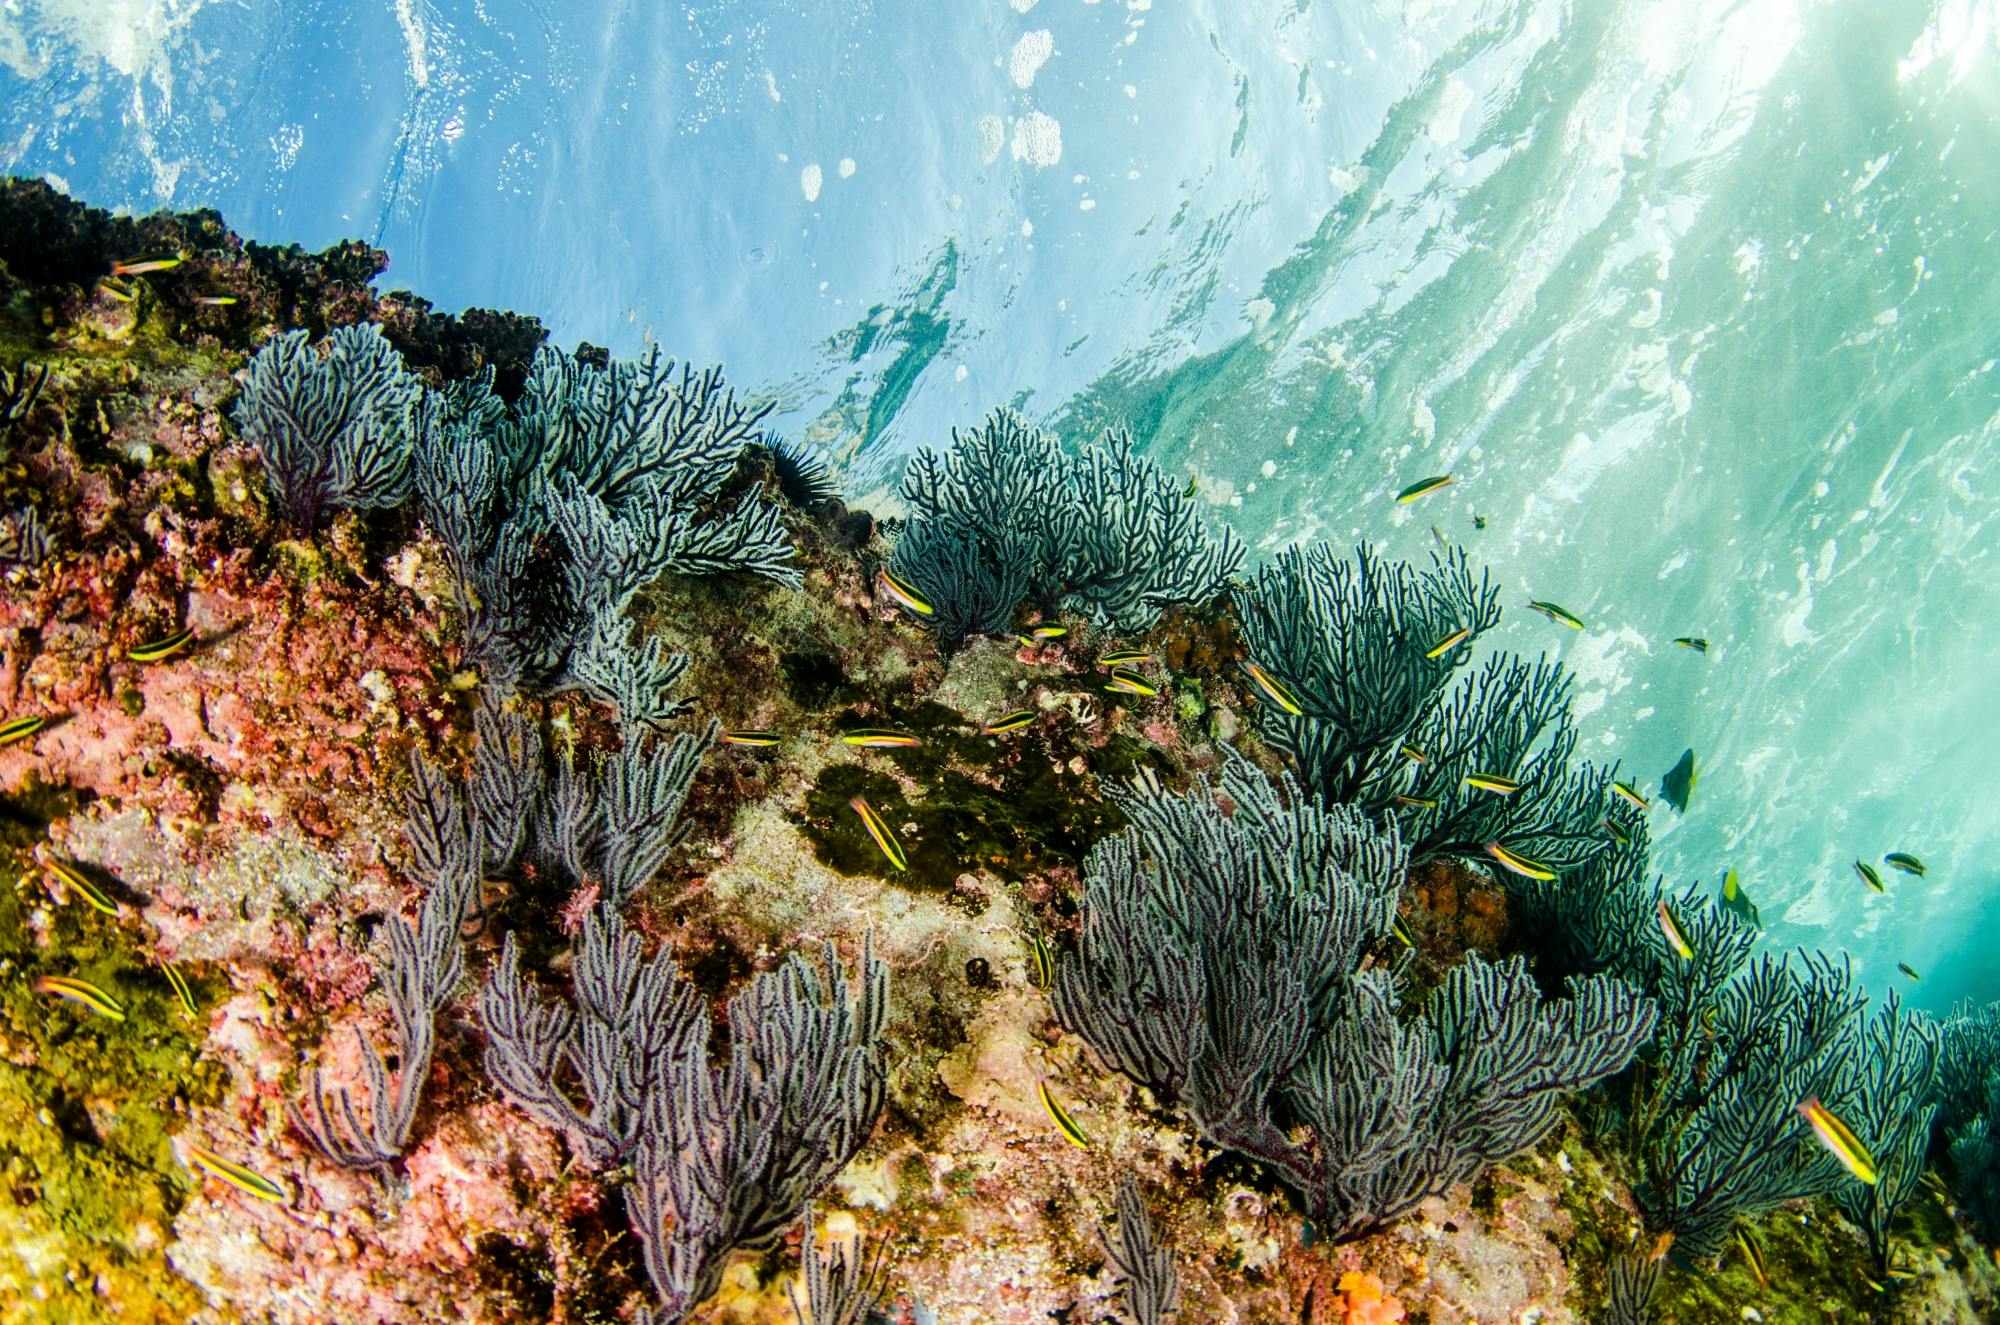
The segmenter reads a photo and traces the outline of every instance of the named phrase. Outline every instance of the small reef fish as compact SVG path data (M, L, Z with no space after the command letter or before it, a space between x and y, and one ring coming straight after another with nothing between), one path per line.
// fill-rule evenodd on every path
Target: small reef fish
M1464 780L1467 785L1503 796L1512 794L1519 790L1519 781L1501 775L1486 773L1467 774Z
M1052 625L1036 626L1031 633L1033 640L1041 641L1063 637L1069 632L1067 627Z
M1672 641L1674 645L1704 654L1708 651L1709 644L1707 639L1702 637L1678 637Z
M1407 504L1450 485L1454 482L1453 475L1447 474L1426 478L1403 489L1396 496L1395 501L1399 504Z
M162 962L161 968L176 997L185 1015L190 1019L198 1017L198 1008L191 989L184 976L170 963Z
M1904 852L1894 852L1884 856L1884 862L1897 870L1920 877L1925 876L1927 871L1925 864L1915 855Z
M191 1142L185 1142L186 1159L190 1168L217 1179L247 1194L264 1200L283 1203L287 1198L285 1191L275 1183L244 1166L234 1162L207 1148Z
M1768 1291L1769 1281L1761 1249L1753 1236L1748 1229L1739 1224L1735 1229L1736 1240L1747 1264L1758 1283L1760 1289Z
M231 306L240 301L234 296L196 296L190 301L196 305L216 307Z
M1697 781L1697 772L1694 751L1689 747L1662 780L1662 796L1677 812L1685 813L1689 799Z
M1442 550L1448 550L1449 544L1445 537L1436 525L1430 525L1430 531L1438 548Z
M908 610L922 616L933 615L934 610L931 604L909 583L884 567L879 570L880 582L889 595Z
M1585 629L1585 622L1559 605L1545 600L1531 600L1528 605L1530 609L1541 613L1554 622L1579 631Z
M1486 852L1503 867L1512 872L1529 878L1546 881L1556 879L1557 872L1547 865L1516 853L1496 842L1490 842L1485 845Z
M1421 765L1427 762L1426 756L1416 747L1407 743L1400 746L1400 753L1407 759L1416 764Z
M1147 650L1133 649L1126 649L1103 653L1097 659L1097 663L1102 666L1110 667L1134 665L1146 663L1152 661L1152 656Z
M1483 531L1487 526L1487 522L1486 518L1474 512L1471 517L1472 522L1476 530Z
M1053 960L1045 941L1039 932L1030 933L1030 957L1031 977L1036 989L1046 992L1053 987L1054 979Z
M1865 1146L1841 1120L1822 1105L1816 1097L1809 1097L1797 1106L1798 1111L1805 1119L1821 1143L1838 1158L1853 1176L1866 1184L1876 1185L1878 1174L1873 1160Z
M776 731L767 729L739 729L724 731L721 736L722 743L728 745L755 747L765 747L774 746L780 743L780 735Z
M1469 639L1472 633L1470 628L1462 626L1456 630L1448 634L1429 649L1425 655L1426 659L1435 659Z
M1192 474L1182 495L1186 498L1190 498L1194 496L1198 489L1199 477Z
M1089 1139L1055 1098L1045 1083L1038 1081L1038 1094L1047 1114L1067 1141L1079 1148L1089 1148Z
M1031 724L1037 715L1032 709L1019 709L1004 715L982 728L982 735L996 735L1005 734L1020 730Z
M180 652L193 642L195 637L192 628L184 627L165 636L147 643L136 645L127 650L127 660L139 663L151 663L164 660Z
M1412 933L1399 915L1392 916L1391 927L1391 934L1406 947L1414 949L1416 945Z
M1853 868L1862 881L1877 894L1884 894L1886 890L1878 871L1872 865L1856 859L1853 863Z
M94 909L104 914L114 916L118 915L118 906L114 900L77 868L63 861L51 858L43 862L49 875L59 881L69 894L79 897Z
M108 278L99 282L96 288L101 292L110 296L121 302L132 303L135 298L134 293L122 287L112 280Z
M1435 808L1438 802L1433 798L1426 798L1399 794L1394 797L1394 803L1402 806L1420 808Z
M887 823L864 797L858 796L850 800L850 806L861 819L870 836L893 867L900 871L908 871L907 857L891 826Z
M1606 816L1603 821L1604 825L1614 840L1621 845L1628 845L1632 840L1631 831L1611 817Z
M910 748L921 744L921 739L913 733L892 729L862 728L843 733L840 738L845 744L862 748Z
M1261 693L1272 703L1290 715L1299 716L1304 712L1302 706L1293 692L1257 663L1245 660L1242 667Z
M120 261L114 261L112 268L112 276L124 277L153 273L171 270L181 265L182 259L178 257Z
M1657 904L1656 911L1661 930L1674 952L1684 961L1693 959L1695 952L1665 900L1661 899Z
M1665 1259L1674 1241L1674 1234L1671 1230L1661 1234L1655 1241L1648 1255L1648 1260L1653 1263L1657 1263Z
M1613 781L1612 792L1643 812L1650 808L1650 803L1636 788L1632 783Z
M1159 693L1156 687L1151 684L1138 674L1124 669L1113 669L1110 680L1104 688L1110 692L1134 694L1144 696L1153 696Z
M1921 977L1918 973L1908 965L1898 961L1897 966L1899 971L1913 981L1920 981Z
M89 981L71 977L44 976L37 979L32 986L35 993L52 995L84 1004L97 1013L112 1020L121 1022L125 1020L125 1007L112 995Z
M0 746L14 743L31 737L46 725L47 719L45 715L30 715L0 723Z
M1720 896L1722 909L1728 912L1752 927L1761 929L1761 917L1758 909L1742 890L1735 870L1728 870L1725 875Z

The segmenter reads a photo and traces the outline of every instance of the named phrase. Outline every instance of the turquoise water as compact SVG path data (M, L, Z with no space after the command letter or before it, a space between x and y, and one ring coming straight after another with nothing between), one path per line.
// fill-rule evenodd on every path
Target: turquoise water
M1188 471L1259 555L1301 539L1372 540L1416 558L1441 535L1490 565L1512 608L1492 644L1561 653L1578 675L1587 746L1652 786L1688 745L1702 770L1687 816L1655 808L1656 863L1676 879L1739 873L1775 944L1846 948L1878 993L1909 963L1918 1005L2000 997L1981 918L2000 908L1999 726L2000 268L2000 2L1274 3L1000 0L944 11L934 4L327 3L278 9L194 0L29 0L0 13L0 170L46 174L89 200L139 209L212 205L251 236L317 245L358 234L393 252L390 278L452 308L476 303L540 313L559 337L630 350L652 338L780 401L782 428L832 450L850 491L880 499L908 453L1004 402L1074 433L1117 422L1168 468ZM1900 848L1925 857L1931 874L1867 893L1849 865ZM1458 484L1409 508L1389 501L1406 482L1450 470ZM1589 624L1579 635L1520 609L1530 597L1559 601ZM1709 638L1706 657L1670 646L1682 634Z

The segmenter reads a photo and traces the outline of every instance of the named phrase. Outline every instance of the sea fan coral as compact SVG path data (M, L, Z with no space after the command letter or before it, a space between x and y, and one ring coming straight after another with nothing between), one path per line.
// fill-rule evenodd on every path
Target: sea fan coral
M971 634L1004 632L1020 599L1032 595L1046 611L1077 611L1109 631L1130 632L1148 629L1173 602L1201 602L1219 593L1241 564L1244 549L1232 530L1210 530L1193 502L1155 464L1137 455L1127 434L1111 431L1100 445L1068 455L1054 436L1001 409L976 430L955 431L948 453L924 452L912 459L901 488L912 514L891 561L896 573L917 587L934 609L931 624L947 647Z
M285 332L273 339L251 359L235 410L236 425L263 455L267 482L281 510L297 529L310 531L332 510L392 507L408 499L414 431L422 387L376 324L365 324L334 329L320 353L304 331Z
M1185 1109L1205 1136L1268 1166L1303 1196L1313 1220L1334 1237L1352 1236L1405 1214L1422 1201L1540 1139L1556 1123L1562 1097L1620 1069L1652 1033L1651 1002L1615 977L1571 981L1572 999L1545 1004L1521 959L1491 965L1474 956L1452 972L1421 1014L1406 1020L1396 977L1384 970L1357 971L1362 950L1389 930L1407 859L1393 828L1379 829L1353 807L1319 805L1287 777L1283 793L1242 756L1231 753L1219 794L1203 780L1186 798L1166 795L1150 775L1111 797L1132 825L1094 848L1088 858L1082 944L1062 958L1054 994L1059 1017L1117 1068ZM1304 1123L1300 1137L1281 1118Z

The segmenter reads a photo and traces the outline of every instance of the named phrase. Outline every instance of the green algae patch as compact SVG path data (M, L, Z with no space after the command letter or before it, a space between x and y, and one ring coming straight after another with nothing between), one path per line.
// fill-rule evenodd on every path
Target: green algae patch
M1051 749L1040 737L1013 738L930 734L919 747L870 752L867 763L840 763L823 770L807 795L804 832L822 863L845 874L879 874L916 889L949 891L961 874L983 869L1006 877L1080 863L1091 845L1123 825L1123 815L1095 795L1095 779L1126 776L1151 757L1148 747L1124 737L1088 750ZM864 796L897 833L909 863L907 871L895 870L876 846L850 802Z
M59 905L50 900L30 851L59 803L29 790L8 797L0 828L0 1023L0 1246L0 1323L118 1318L121 1322L184 1321L204 1302L199 1290L173 1272L164 1256L172 1223L190 1187L169 1146L180 1114L220 1098L225 1074L203 1059L167 980L141 953L142 935L130 914L108 917L75 900ZM126 1020L112 1021L79 1004L33 992L33 982L45 974L87 978L120 1000Z

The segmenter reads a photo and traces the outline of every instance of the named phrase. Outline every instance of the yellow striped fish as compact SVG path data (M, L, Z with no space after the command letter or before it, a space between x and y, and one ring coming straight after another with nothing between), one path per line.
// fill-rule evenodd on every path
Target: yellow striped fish
M236 296L196 296L190 301L196 305L209 306L230 306L239 302Z
M1421 765L1427 762L1426 756L1414 746L1408 743L1400 745L1400 753L1411 762Z
M37 979L32 987L35 993L52 995L84 1004L99 1014L120 1023L125 1020L125 1008L115 997L89 981L71 977L44 976Z
M122 277L154 273L170 270L180 265L183 259L177 257L114 261L112 267L112 275Z
M1585 629L1585 623L1570 612L1559 605L1545 600L1533 600L1528 604L1529 608L1544 615L1554 622L1579 631Z
M178 1001L185 1015L190 1019L198 1017L198 1008L191 989L183 974L171 963L161 962L160 966Z
M1036 641L1043 641L1063 637L1069 632L1067 627L1055 625L1042 625L1035 627L1032 631L1032 638Z
M1052 957L1044 939L1039 932L1030 932L1031 977L1037 989L1047 991L1053 987L1054 977Z
M288 1198L281 1187L244 1166L234 1162L207 1148L192 1142L183 1142L186 1162L191 1169L215 1178L240 1191L259 1199L282 1203Z
M1089 1140L1082 1130L1063 1108L1050 1091L1045 1082L1038 1081L1037 1088L1040 1099L1048 1115L1066 1140L1079 1148L1088 1148Z
M861 819L869 834L892 866L899 871L908 871L907 857L891 826L887 823L864 797L857 796L850 801L850 806Z
M1440 640L1426 652L1425 657L1429 659L1435 659L1469 639L1472 632L1470 628L1462 626Z
M912 733L892 729L862 728L843 733L840 738L844 744L864 748L908 748L921 744L921 739Z
M781 738L776 731L765 729L742 729L725 731L721 735L722 744L729 745L751 747L768 747L778 745Z
M1144 696L1153 696L1159 694L1158 689L1138 674L1124 669L1113 669L1109 680L1105 687L1108 692L1130 694Z
M1392 918L1391 927L1391 934L1406 947L1414 949L1416 945L1413 936L1400 916L1396 915Z
M1005 734L1020 730L1031 724L1037 715L1032 709L1019 709L1004 715L982 728L982 734L989 735Z
M1426 808L1435 808L1438 802L1434 799L1399 794L1394 797L1394 803L1405 807Z
M1255 662L1245 660L1241 665L1248 676L1268 700L1290 715L1299 716L1303 713L1302 706L1294 694L1275 677Z
M1761 1249L1748 1229L1739 1224L1735 1227L1735 1237L1746 1262L1756 1279L1760 1289L1769 1290L1769 1281Z
M1658 902L1656 910L1659 925L1673 951L1684 961L1693 959L1695 952L1664 899Z
M1612 786L1613 792L1641 811L1649 809L1650 803L1646 797L1639 793L1634 785L1628 782L1613 781Z
M46 725L47 719L46 715L30 715L0 723L0 747L31 737Z
M1614 840L1621 845L1628 844L1633 840L1630 831L1614 819L1607 816L1603 821L1606 828Z
M1853 868L1861 879L1870 889L1879 894L1885 893L1886 889L1877 870L1870 864L1856 859L1853 863Z
M186 648L195 638L192 628L184 627L154 641L134 646L127 650L127 659L139 663L151 663L164 660Z
M1872 1158L1864 1145L1841 1120L1822 1105L1816 1097L1809 1097L1796 1107L1823 1146L1836 1156L1852 1175L1867 1185L1876 1185L1879 1176Z
M1496 842L1485 844L1485 849L1500 865L1512 872L1534 879L1547 881L1557 878L1556 871L1547 865L1516 853Z
M1108 667L1125 666L1146 663L1152 661L1152 655L1147 650L1133 649L1123 649L1102 654L1096 659L1099 665Z
M1467 785L1499 795L1510 795L1518 791L1520 785L1518 781L1501 775L1486 773L1467 774L1464 780Z
M1396 495L1395 500L1397 504L1407 504L1450 485L1454 482L1453 476L1448 474L1425 478L1403 489Z
M884 567L879 570L880 582L889 595L909 611L924 616L932 615L934 610L931 604L909 583Z
M81 898L94 909L106 915L118 915L117 903L84 874L73 866L58 859L50 858L44 861L45 868L49 875L61 883L67 892Z

